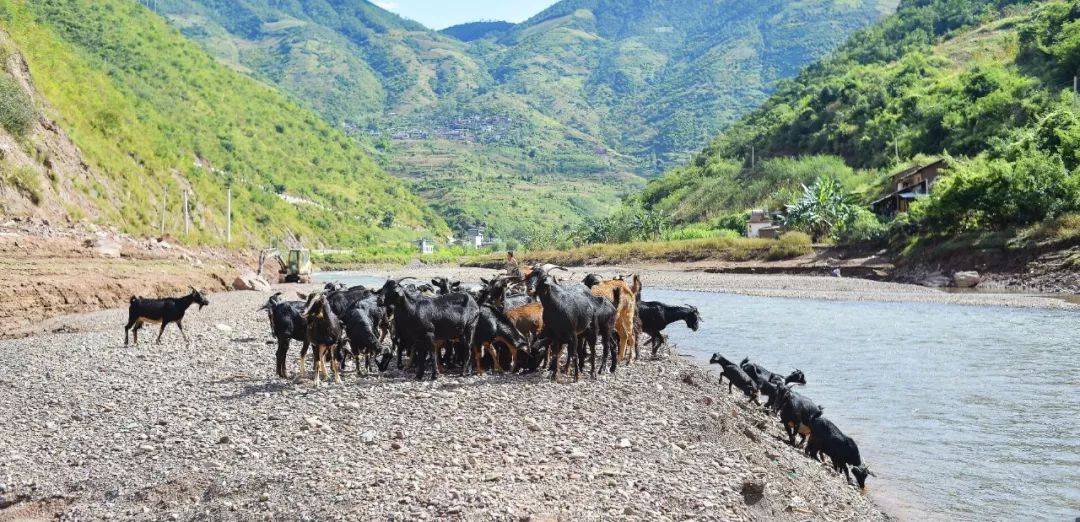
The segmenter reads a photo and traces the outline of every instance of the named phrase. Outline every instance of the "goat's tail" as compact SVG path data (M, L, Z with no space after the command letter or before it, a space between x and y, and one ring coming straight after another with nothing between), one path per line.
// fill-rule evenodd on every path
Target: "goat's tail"
M613 304L616 310L618 310L622 297L622 293L623 289L619 286L615 286L613 294Z
M130 304L134 304L136 300L141 299L137 296L132 296L129 301Z

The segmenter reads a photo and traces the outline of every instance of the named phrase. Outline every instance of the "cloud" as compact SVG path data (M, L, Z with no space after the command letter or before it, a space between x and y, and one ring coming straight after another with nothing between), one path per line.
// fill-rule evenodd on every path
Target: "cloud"
M374 0L374 4L383 9L392 11L397 9L400 5L396 2L387 0Z

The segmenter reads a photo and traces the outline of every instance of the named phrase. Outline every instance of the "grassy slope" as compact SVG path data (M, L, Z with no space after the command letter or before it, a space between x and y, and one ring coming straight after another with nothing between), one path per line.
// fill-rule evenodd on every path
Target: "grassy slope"
M36 85L89 162L113 182L78 186L106 212L106 222L132 232L143 233L156 229L160 193L166 188L172 196L167 206L172 220L181 215L178 194L185 188L192 188L193 241L220 242L224 225L225 186L233 185L234 239L250 245L294 234L307 241L336 245L412 238L418 229L445 230L443 222L395 180L383 173L351 140L274 91L224 67L138 3L119 0L4 0L0 5L3 26L26 57ZM399 225L387 231L376 226L391 208ZM301 206L286 203L276 195L280 191L312 202Z

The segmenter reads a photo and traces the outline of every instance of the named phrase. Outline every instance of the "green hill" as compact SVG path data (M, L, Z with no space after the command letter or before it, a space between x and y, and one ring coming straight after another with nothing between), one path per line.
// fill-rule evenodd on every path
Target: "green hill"
M539 212L569 224L611 212L622 196L638 189L644 180L705 144L708 138L765 99L778 79L794 75L800 66L826 54L852 32L887 14L896 0L721 1L565 0L519 25L476 23L436 33L363 1L272 2L265 0L156 0L150 4L187 35L228 65L276 86L366 141L386 170L405 179L455 225L484 220L499 234L528 236L534 225L519 216Z
M59 180L48 149L35 146L35 137L24 135L21 145L39 159L49 177L39 183L47 193L69 185L77 196L91 202L88 209L71 208L67 217L95 216L96 220L135 233L151 233L159 227L161 194L167 191L168 232L180 237L181 193L190 189L193 229L186 239L203 242L223 242L227 186L233 188L233 243L255 245L293 235L313 245L345 246L375 242L402 242L425 232L444 233L445 223L395 179L385 174L353 140L276 91L225 67L139 3L125 0L0 0L0 23L7 34L6 54L22 53L37 91L39 110L57 122L76 144L89 175ZM237 31L250 26L250 17L238 16L229 22Z
M686 167L673 170L648 186L642 199L645 205L680 212L683 221L698 221L774 198L777 188L796 186L824 173L842 179L850 188L863 187L867 201L878 193L883 175L911 159L945 155L952 158L948 175L940 181L930 197L893 223L893 232L927 234L1013 229L1080 211L1080 105L1072 91L1074 75L1080 67L1080 1L931 0L903 2L896 14L852 38L829 58L809 67L792 81L781 83L776 94L713 142ZM756 201L736 198L765 179L763 167L776 158L831 154L831 166L801 175L782 175L767 184L771 189L754 192ZM751 148L760 162L755 169L747 169ZM690 195L713 194L706 202ZM783 160L796 165L806 160Z

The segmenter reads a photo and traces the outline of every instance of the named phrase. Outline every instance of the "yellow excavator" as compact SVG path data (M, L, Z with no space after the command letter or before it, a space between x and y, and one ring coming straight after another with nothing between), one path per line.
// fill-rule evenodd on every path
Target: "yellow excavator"
M276 259L280 267L279 272L279 282L290 283L311 283L312 266L309 250L300 248L288 250L287 260L282 258L280 251L274 248L261 250L260 254L257 275L261 277L264 263L269 258Z

